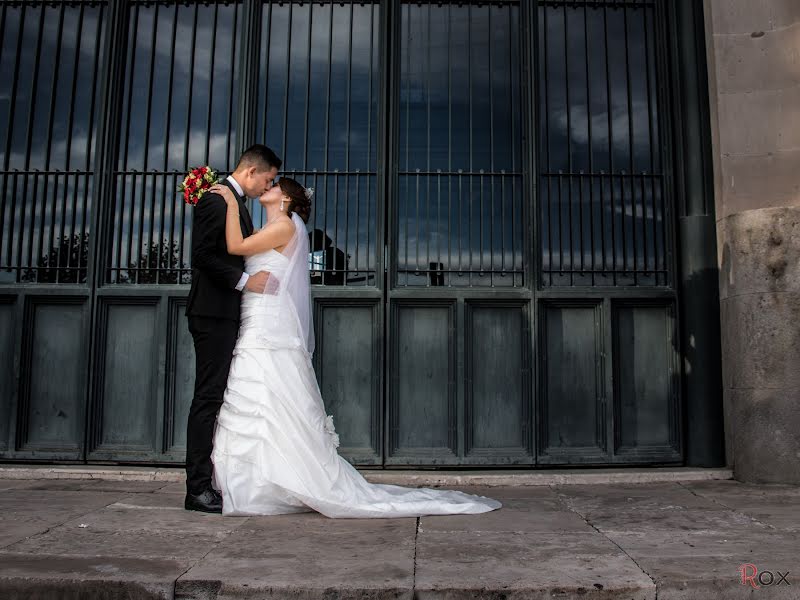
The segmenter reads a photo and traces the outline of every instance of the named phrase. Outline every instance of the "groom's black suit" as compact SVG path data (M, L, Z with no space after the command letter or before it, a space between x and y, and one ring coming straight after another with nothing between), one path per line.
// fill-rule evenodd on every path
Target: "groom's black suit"
M186 461L187 493L198 494L211 487L212 464L210 458L215 421L222 402L239 326L241 292L236 289L244 269L243 257L228 254L225 239L226 203L223 197L209 192L193 208L192 241L192 286L188 297L186 313L195 348L196 362L195 389L188 419ZM232 190L239 202L240 224L244 238L253 233L252 221L243 199L227 179L223 182Z

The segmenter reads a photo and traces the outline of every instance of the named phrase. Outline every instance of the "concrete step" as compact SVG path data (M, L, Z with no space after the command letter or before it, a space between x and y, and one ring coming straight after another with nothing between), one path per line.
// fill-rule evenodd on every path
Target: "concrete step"
M228 517L184 511L182 481L78 479L74 478L0 479L0 600L29 598L219 600L275 598L297 600L367 599L372 600L546 600L731 600L760 597L782 600L797 600L800 587L800 524L797 519L800 486L747 485L733 480L670 481L635 483L460 487L466 491L498 498L504 507L486 514L392 519L329 519L317 513L250 517ZM739 569L744 567L752 579L743 585Z
M535 470L529 469L434 470L359 469L369 482L411 486L511 486L613 484L646 483L688 481L728 480L733 478L732 470L726 468L665 467L633 468L582 468ZM177 467L160 468L127 466L90 465L35 465L7 464L0 467L0 479L96 479L112 481L137 481L184 482L184 469Z

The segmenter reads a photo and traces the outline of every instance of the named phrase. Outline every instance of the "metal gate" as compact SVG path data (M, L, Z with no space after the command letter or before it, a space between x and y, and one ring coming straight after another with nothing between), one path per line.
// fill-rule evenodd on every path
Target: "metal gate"
M658 1L278 2L248 0L208 2L76 1L8 3L0 6L0 138L2 157L0 344L3 376L0 454L5 459L180 463L194 375L193 348L183 312L190 273L190 213L173 191L188 165L209 164L224 172L234 168L238 148L256 140L269 144L284 160L284 172L316 190L310 237L317 348L315 363L322 393L342 439L341 454L359 466L680 463L684 457L676 257L676 186L672 45L674 7ZM264 218L254 201L254 222Z

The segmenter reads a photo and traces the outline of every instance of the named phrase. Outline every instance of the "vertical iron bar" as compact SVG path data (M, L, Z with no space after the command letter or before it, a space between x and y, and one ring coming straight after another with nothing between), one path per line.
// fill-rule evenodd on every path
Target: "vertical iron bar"
M541 125L544 130L544 143L542 151L545 175L547 183L547 214L548 246L547 269L550 287L553 285L553 272L554 268L553 253L553 236L552 232L553 210L552 181L550 159L550 134L549 99L550 86L549 81L549 43L548 38L549 26L548 22L549 6L543 6L541 10L543 17L543 28L541 33L543 61L544 88L540 93L545 106L541 120Z
M233 6L233 21L231 41L231 71L229 95L229 103L226 127L226 143L225 170L229 172L236 166L232 164L231 147L231 131L236 127L233 122L233 116L234 104L233 99L236 92L237 76L237 66L239 61L237 59L237 42L240 37L236 34L237 30L240 7L239 3ZM175 36L173 32L173 45ZM182 268L181 264L178 268ZM244 151L244 148L239 149Z
M361 177L360 168L356 168L355 175L356 188L355 193L356 217L355 221L356 225L355 246L354 254L355 260L353 267L356 277L358 276L359 272L360 234L360 183ZM348 266L348 272L349 270L349 264Z
M483 277L484 267L483 261L484 247L484 225L483 221L484 211L484 169L479 169L479 213L478 217L479 231L479 280Z
M264 116L262 136L262 140L266 143L267 137L267 116L269 113L269 98L270 88L269 84L270 78L270 54L269 50L271 45L272 38L271 37L272 15L273 3L269 1L266 16L266 26L264 30L266 33L266 39L262 44L265 49L264 69L265 67L263 86L264 84L264 108L263 112ZM246 76L243 72L241 75ZM239 149L244 151L244 148Z
M288 130L288 112L291 76L292 48L292 37L293 21L294 17L293 12L293 3L289 3L288 7L289 15L288 14L289 23L287 35L286 60L286 84L284 96L283 140L282 151L287 159L289 158L287 152Z
M567 184L568 219L569 235L569 279L570 285L574 285L574 272L575 268L573 231L574 227L572 209L573 202L572 191L572 183L573 163L572 158L571 135L572 130L571 125L570 82L569 71L569 42L568 11L567 6L565 3L563 7L564 29L565 90L566 114L566 130L568 167Z
M562 190L563 184L562 180L563 170L559 168L557 181L558 183L558 226L559 242L558 246L559 254L559 275L563 275L564 270L563 233L563 224L562 220L563 216Z
M452 260L452 31L452 27L451 23L452 19L452 5L447 4L447 35L446 39L447 51L447 82L448 112L448 147L447 170L448 199L447 234L448 255L447 270L447 284L449 287L452 283L451 271L453 267Z
M197 35L198 13L198 6L194 5L192 32L192 39L190 51L190 66L188 71L189 83L187 91L188 96L187 100L186 123L186 127L184 136L184 156L183 165L184 169L188 168L189 146L191 127L191 121L193 90ZM180 228L181 226L181 241L179 255L179 264L184 265L184 253L186 233L186 204L181 202Z
M59 78L61 57L61 49L63 42L63 29L66 7L60 6L53 71L51 94L51 100L49 110L46 151L45 156L45 180L43 192L43 207L39 242L38 255L41 259L44 245L44 225L45 217L48 207L50 211L50 227L49 231L51 249L53 241L52 237L55 231L56 207L55 199L58 192L58 175L54 175L54 188L56 192L54 196L54 202L49 203L48 187L50 176L53 129ZM56 281L58 277L59 260L57 258L55 267ZM65 189L68 183L68 179L65 175Z
M328 215L328 193L330 176L328 172L329 163L328 159L329 155L329 133L331 101L332 56L333 38L333 19L334 5L331 4L330 12L329 29L328 61L327 64L328 70L327 83L325 135L325 142L324 146L325 150L324 164L325 180L325 201L323 239L327 233ZM323 276L323 283L325 283L324 275L329 269L329 265L326 264Z
M655 178L653 130L652 123L653 115L651 85L650 55L651 51L648 29L648 23L647 14L650 9L645 6L642 10L642 17L644 33L645 69L647 96L647 113L650 175L648 187L651 191L651 198L653 205L653 211L651 217L654 229L653 241L655 254L655 197L653 185ZM646 193L643 180L643 191L642 195L643 205L643 243L645 276L650 263L648 252L647 236L648 222ZM655 284L659 284L655 261L653 259L653 272Z
M415 253L416 257L415 262L415 275L418 275L420 267L419 255L420 225L420 168L415 169L416 174L415 178L416 198L416 202L415 225L416 229L415 244Z
M368 81L368 104L367 127L367 161L366 176L367 174L365 195L366 204L365 208L366 214L366 265L367 275L365 279L365 285L369 285L369 278L368 274L372 267L372 258L373 254L370 251L370 245L371 223L370 217L371 213L371 204L373 200L369 183L372 178L372 110L373 78L374 44L375 17L374 12L374 4L370 4L370 35L369 58Z
M115 179L119 180L120 174L122 181L122 190L134 188L128 185L128 157L130 145L131 120L133 97L133 83L136 60L136 55L139 21L139 5L135 4L133 15L133 26L129 42L130 60L128 70L127 98L126 105L127 109L125 135L125 142L122 163L114 166L119 170ZM122 264L122 249L125 244L125 231L124 218L119 218L117 227L118 235L117 255L116 266L119 278L123 269ZM120 215L125 212L125 202L128 198L127 194L116 193L115 197L118 201L121 197ZM131 214L128 227L130 232L129 241L132 237L133 219Z
M4 165L0 174L3 180L2 191L0 197L0 239L4 235L6 204L6 188L8 177L7 167ZM5 28L7 13L7 4L0 4L0 39L4 39L5 35ZM13 236L13 218L10 219L9 238ZM10 127L6 127L6 136L10 139L11 134ZM12 95L9 101L9 111L13 110L11 106L13 104ZM3 155L3 162L6 163L8 159L8 153ZM0 45L0 63L2 63L2 45ZM0 258L2 258L2 253L0 250ZM18 55L16 60L18 61Z
M338 205L339 199L339 175L340 173L337 167L334 171L334 197L333 195L334 205L333 209L334 217L334 232L333 238L335 247L339 249L339 242L338 237L339 231L338 227L339 221ZM335 275L337 271L337 266L334 261L333 271ZM345 250L345 260L346 258L346 248Z
M164 130L164 177L163 181L164 189L164 194L162 194L160 240L165 240L165 231L167 207L166 203L169 165L169 138L171 129L172 109L172 95L175 67L175 52L177 32L178 6L175 3L172 18L172 22L169 61L169 71L167 91L167 105ZM175 222L175 211L174 202L171 203L168 245L171 259L172 250L175 240L174 234ZM177 284L181 283L182 262L178 262ZM173 175L173 184L176 179Z
M350 266L347 258L350 247L349 244L349 205L350 185L351 173L350 175L351 133L352 83L353 41L354 9L351 3L350 8L348 35L348 52L347 56L348 66L346 95L347 99L346 124L346 130L345 169L347 173L345 177L345 257L344 273L343 282L346 287Z
M441 231L441 169L437 169L437 208L436 231L438 235ZM438 237L436 247L437 256L436 267L436 271L444 270L442 266L441 257L441 241ZM445 277L442 273L440 277ZM437 272L437 278L440 276Z
M463 197L462 174L463 169L458 169L458 197L459 217L458 226L459 230L458 243L459 271L459 276L463 276L463 253L462 249L463 231Z
M426 26L427 30L427 76L426 87L427 123L427 154L425 182L426 186L426 196L425 200L426 216L425 222L428 228L426 239L426 260L425 265L426 269L430 269L430 240L431 236L430 227L430 211L431 197L430 193L431 149L431 94L432 90L431 83L432 62L431 53L431 31L432 27L431 16L431 5L428 3L428 13ZM430 272L426 278L427 286L431 284ZM417 244L419 245L420 241L418 235ZM419 232L419 222L417 228Z
M143 173L143 183L147 182L148 178L147 173L150 155L150 133L152 114L153 87L157 38L159 5L155 4L151 42L151 56L148 79L148 91L147 108L145 122L145 132L144 159L142 167ZM145 250L148 263L141 265L141 256L139 267L149 268L152 257L154 225L156 192L155 194L156 181L155 170L153 168L152 188L151 192L149 234L150 247ZM140 229L140 242L144 247L144 223L145 219L144 210L145 199L143 190L141 210L142 209ZM156 284L158 279L160 256L160 239L156 247L157 251L156 260ZM209 106L212 101L209 96Z
M613 110L610 75L610 58L608 34L608 9L606 5L603 5L603 15L606 79L607 107L609 157L609 181L611 225L612 265L612 284L616 286L617 280L617 252L616 247L615 224L616 217L615 213L614 190L614 176L613 119L612 114Z
M593 130L592 113L592 104L591 81L589 67L589 42L588 15L587 6L584 2L584 31L585 65L587 108L588 145L589 161L589 206L591 266L591 285L595 285L596 259L596 253L594 233L594 196L593 181L594 169L592 128Z
M205 164L209 164L210 160L210 143L212 127L213 103L214 96L211 92L213 79L216 50L217 28L219 4L214 3L214 9L211 30L211 46L209 60L209 84L207 113L205 137L206 139Z
M490 145L489 168L490 172L489 181L489 266L490 287L494 285L494 211L494 183L495 179L494 170L494 101L493 97L494 81L494 75L492 55L493 38L492 19L492 7L491 4L487 6L488 16L488 47L489 69L489 135ZM482 209L481 214L481 231L483 231L483 222L484 218ZM483 248L481 248L481 258L483 255ZM483 184L480 189L483 191Z
M21 50L24 31L24 19L27 5L23 4L21 8L20 25L17 40L14 71L11 88L11 94L9 100L9 115L3 164L3 202L5 202L11 152L17 100L17 90L19 79ZM15 221L17 176L13 175L13 192L11 198L11 204L9 214L9 231L7 251L7 263L9 267L13 264L12 258L13 254L13 243L14 237L13 233ZM5 4L3 13L5 17Z
M80 54L84 16L84 7L82 3L79 10L75 52L73 67L73 76L70 99L66 142L65 171L70 172L71 155L75 110L75 100L80 64ZM67 210L68 206L67 200L69 185L69 175L66 175L62 201L62 218L58 243L63 244L66 234ZM75 180L75 188L73 192L72 211L70 235L70 244L74 232L77 207L78 185L78 178L76 173ZM71 252L67 250L65 268L69 270L71 259ZM87 147L91 146L91 138L90 135L87 139ZM58 282L60 272L56 272L56 282ZM97 55L92 55L92 60L97 61ZM89 118L90 122L93 116L90 112Z
M38 89L39 72L41 62L42 44L44 36L44 23L47 6L42 4L37 33L37 43L33 76L31 82L31 94L29 104L29 111L25 138L28 142L26 150L25 167L26 171L30 171L30 164L32 144L29 142L32 138L32 132L36 109L36 93ZM28 242L28 266L32 266L32 259L35 230L34 226L35 216L38 200L37 195L39 170L37 168L34 177L34 191L31 205L31 221L30 236ZM23 191L23 197L27 198L27 183L28 175L26 175ZM20 265L24 264L20 247ZM40 231L40 235L44 234Z
M89 192L89 181L95 186L98 173L92 171L92 150L98 142L94 142L95 106L97 94L98 71L100 67L100 60L95 59L93 63L91 97L88 124L88 139L90 143L86 156L85 172L92 172L91 179L87 176L83 189L83 205L81 216L81 241L79 257L79 266L82 253L83 238L87 236L87 220L90 209L89 202L95 191ZM100 53L100 44L103 37L104 4L99 6L99 14L97 20L97 31L95 37L95 45L93 56L98 57ZM100 208L93 205L90 210L96 211ZM88 280L88 262L85 267ZM80 268L77 275L80 280ZM87 254L87 261L90 259Z
M309 7L308 32L308 42L306 50L306 59L307 57L306 71L307 75L306 80L305 113L304 118L304 131L303 152L302 167L305 171L308 167L308 148L309 126L310 104L311 63L311 58L313 27L312 28L314 7L311 3Z
M628 135L629 149L630 183L631 195L631 205L632 213L631 222L632 226L631 237L633 260L633 264L632 268L634 285L637 285L638 279L638 268L636 238L636 221L637 211L636 211L634 150L634 121L632 97L632 86L630 66L630 47L628 31L628 10L627 6L623 6L623 18L625 49L626 85L627 90L629 137ZM623 254L626 256L627 252Z
M474 268L473 262L472 237L472 193L474 177L473 152L473 125L472 76L472 4L468 4L467 9L468 19L467 36L468 58L468 81L469 121L469 193L468 217L467 221L469 254L468 271L468 286L472 287L472 272Z

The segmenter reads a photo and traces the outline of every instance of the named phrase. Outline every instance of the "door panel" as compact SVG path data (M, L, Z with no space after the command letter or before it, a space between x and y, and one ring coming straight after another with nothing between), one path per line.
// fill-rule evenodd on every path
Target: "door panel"
M487 301L467 302L466 329L465 413L464 418L465 454L501 461L506 455L530 456L531 449L530 374L528 304L518 302L503 304Z
M542 307L543 312L541 336L542 349L541 432L541 461L601 460L605 451L605 423L603 403L604 387L601 357L603 353L602 307L600 303L576 301L545 303Z
M390 328L394 336L389 395L389 446L386 460L387 464L402 464L407 461L429 464L452 458L457 454L454 357L454 303L447 301L441 302L410 301L394 303Z
M356 464L373 465L382 463L381 435L382 425L381 387L383 360L380 312L383 304L379 299L350 299L344 300L318 299L315 318L317 374L327 413L335 416L335 426L340 438L340 451Z
M615 444L617 453L642 458L658 456L676 459L680 452L680 418L674 398L677 394L677 372L675 340L675 323L672 305L659 303L641 303L621 301L614 307L614 337L616 370L615 383Z
M149 300L142 298L135 304L128 304L129 300L104 302L100 345L104 352L104 359L101 384L98 389L99 395L96 400L95 431L96 446L92 447L92 457L99 458L110 456L116 458L143 459L157 452L156 431L158 406L157 397L157 377L159 369L158 342L161 337L156 329L157 317L157 300Z
M23 388L19 420L21 424L18 446L22 451L71 451L75 458L80 458L83 441L85 410L82 400L85 396L87 340L86 335L88 315L86 298L77 297L70 299L29 298L26 314L27 331L33 333L26 340L24 371L29 374L29 385Z

